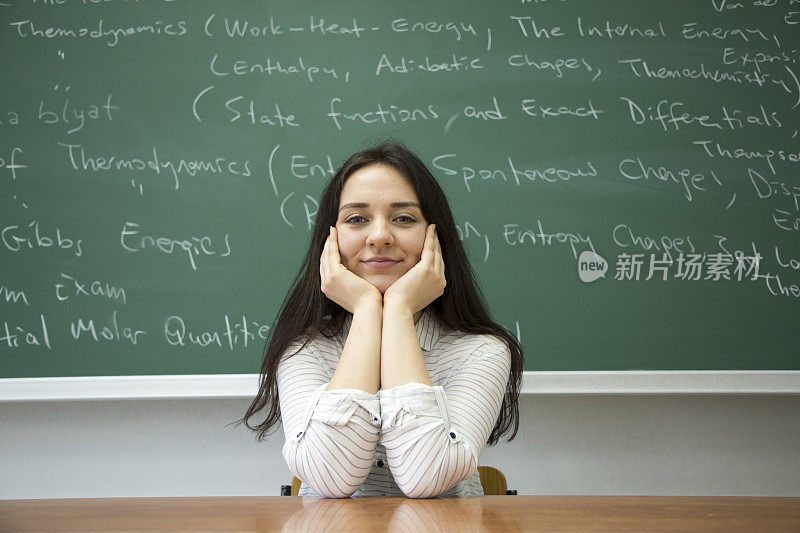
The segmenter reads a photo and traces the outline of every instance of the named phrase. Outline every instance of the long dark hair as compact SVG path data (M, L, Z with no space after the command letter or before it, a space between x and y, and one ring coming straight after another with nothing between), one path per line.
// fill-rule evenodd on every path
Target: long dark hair
M436 317L448 328L468 333L495 335L507 344L511 354L510 376L498 419L488 439L487 445L495 445L502 436L510 432L509 441L515 437L519 426L519 392L521 383L523 358L520 344L509 332L493 321L460 241L452 214L444 192L426 166L413 152L397 142L384 142L378 146L355 153L344 162L322 192L309 249L281 307L266 347L261 369L258 393L241 420L247 427L257 432L259 442L280 419L277 380L277 371L280 360L293 341L302 341L305 345L316 335L332 336L341 332L347 312L321 292L320 258L330 227L336 225L341 192L345 182L354 172L369 165L380 164L392 167L409 180L418 197L422 213L427 222L435 224L446 268L446 286L443 295L428 305ZM260 424L252 424L252 417L266 409L266 418Z

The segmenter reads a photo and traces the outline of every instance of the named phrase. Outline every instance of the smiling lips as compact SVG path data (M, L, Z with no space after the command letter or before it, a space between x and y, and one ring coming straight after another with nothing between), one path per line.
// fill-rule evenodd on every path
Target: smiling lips
M380 269L384 268L388 268L400 262L401 261L391 259L391 258L379 256L371 258L362 262L368 267Z

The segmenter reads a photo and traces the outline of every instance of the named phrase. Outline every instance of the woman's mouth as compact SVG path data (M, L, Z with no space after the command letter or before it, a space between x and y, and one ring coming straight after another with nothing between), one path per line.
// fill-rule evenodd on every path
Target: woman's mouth
M388 268L393 266L400 262L400 261L391 260L387 259L370 259L372 260L363 261L363 264L369 267L379 269Z

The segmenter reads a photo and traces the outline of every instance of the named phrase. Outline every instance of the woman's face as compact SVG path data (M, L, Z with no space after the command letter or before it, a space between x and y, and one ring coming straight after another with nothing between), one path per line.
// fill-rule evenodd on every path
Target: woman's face
M404 176L392 167L379 164L374 164L362 168L350 175L342 188L337 223L338 243L342 264L356 275L368 281L383 293L398 279L420 261L428 223L422 215L416 193Z

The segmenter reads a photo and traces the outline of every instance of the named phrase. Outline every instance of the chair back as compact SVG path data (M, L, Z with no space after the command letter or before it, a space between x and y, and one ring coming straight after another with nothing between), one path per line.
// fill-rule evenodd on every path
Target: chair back
M301 485L301 481L298 477L293 477L291 488L291 496L298 496Z
M507 495L507 482L503 473L497 469L489 466L479 466L478 469L481 483L485 495Z

